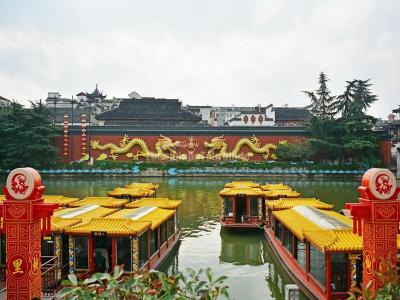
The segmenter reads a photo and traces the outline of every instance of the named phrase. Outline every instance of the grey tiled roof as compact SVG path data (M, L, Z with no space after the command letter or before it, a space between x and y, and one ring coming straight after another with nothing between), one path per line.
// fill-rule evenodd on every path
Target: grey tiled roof
M307 109L303 108L299 108L281 107L280 107L272 109L275 111L275 121L281 121L294 120L298 121L305 120L309 119L312 115L311 114Z
M118 108L102 113L96 116L96 119L101 120L142 120L146 119L151 120L173 120L184 121L199 122L201 121L201 117L183 108L181 103L178 99L174 99L152 98L146 97L139 99L125 99L121 101Z

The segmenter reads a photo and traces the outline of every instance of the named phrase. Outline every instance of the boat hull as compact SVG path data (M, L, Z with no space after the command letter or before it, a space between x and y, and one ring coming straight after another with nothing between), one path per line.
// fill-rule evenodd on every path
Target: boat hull
M305 295L310 299L316 300L331 299L324 292L317 284L310 282L309 277L294 260L286 249L283 248L280 244L275 238L274 233L271 228L264 227L264 233L267 239L271 246L272 250L286 272L290 277L298 286Z

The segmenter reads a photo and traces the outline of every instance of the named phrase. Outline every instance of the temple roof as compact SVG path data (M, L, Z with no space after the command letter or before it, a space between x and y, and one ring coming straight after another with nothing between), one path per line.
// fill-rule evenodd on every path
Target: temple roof
M309 119L312 116L310 112L305 108L282 107L281 107L272 108L274 112L275 110L275 121L287 121L292 120L300 121Z
M86 96L89 98L94 100L95 99L102 99L106 98L106 95L103 95L103 92L100 92L98 89L97 83L96 86L95 90L91 93L86 93Z
M186 121L199 122L201 121L201 117L183 108L181 102L177 99L169 99L145 97L140 99L125 99L121 100L119 107L109 111L104 112L96 116L96 119L101 120L173 120Z

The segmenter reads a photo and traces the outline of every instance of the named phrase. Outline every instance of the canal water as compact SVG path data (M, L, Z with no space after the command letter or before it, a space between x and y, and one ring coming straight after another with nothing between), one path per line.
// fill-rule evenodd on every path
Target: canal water
M180 245L161 267L162 271L173 272L178 270L183 271L187 268L197 269L211 267L217 276L224 275L228 276L227 284L230 288L230 294L233 299L284 299L284 285L291 282L274 256L261 231L257 232L239 232L222 230L219 223L220 205L218 194L226 182L232 181L232 177L222 178L218 177L204 178L141 178L140 182L152 182L161 184L157 196L167 197L171 199L181 199L183 203L179 210L180 225L182 233ZM340 179L297 179L292 177L286 179L282 178L272 179L261 178L245 179L261 183L276 183L283 182L300 192L302 197L314 197L334 205L334 209L338 211L343 207L345 202L357 202L357 190L360 180L344 178ZM67 196L83 198L87 196L105 196L107 192L117 186L123 186L133 180L126 178L45 178L46 194L61 194Z

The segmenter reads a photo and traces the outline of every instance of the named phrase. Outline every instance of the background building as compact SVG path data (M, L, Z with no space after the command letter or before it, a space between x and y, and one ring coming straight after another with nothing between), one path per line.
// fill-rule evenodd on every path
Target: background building
M0 109L2 109L3 108L11 105L11 101L1 96L0 97Z

